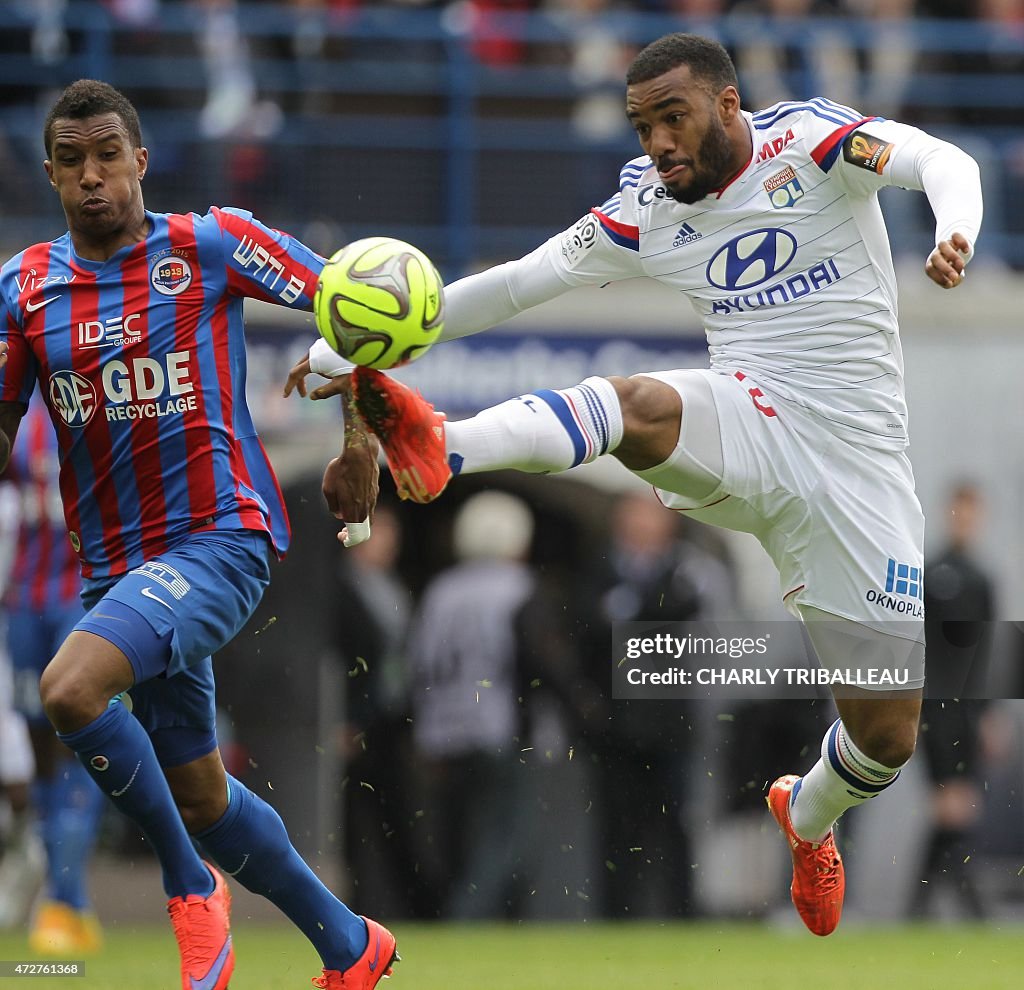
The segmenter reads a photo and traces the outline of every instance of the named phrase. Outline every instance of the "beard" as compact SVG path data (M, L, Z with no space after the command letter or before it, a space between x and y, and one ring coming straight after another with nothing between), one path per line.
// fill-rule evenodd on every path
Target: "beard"
M734 173L734 149L718 116L714 115L698 149L696 159L691 166L693 177L687 186L674 189L666 186L669 195L678 202L691 205L702 199L712 192L722 188ZM658 167L662 170L668 169L659 162Z

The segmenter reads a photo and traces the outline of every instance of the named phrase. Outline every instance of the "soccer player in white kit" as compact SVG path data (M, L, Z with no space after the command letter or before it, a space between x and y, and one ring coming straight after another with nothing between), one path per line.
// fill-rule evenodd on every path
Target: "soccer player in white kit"
M437 497L454 474L503 469L553 473L609 453L650 484L666 505L700 520L756 535L779 569L783 601L806 623L823 667L846 668L856 661L910 672L902 690L883 693L850 688L836 695L839 717L822 740L821 759L801 777L789 774L774 782L766 799L792 850L794 903L810 931L827 936L839 922L846 879L832 830L839 815L890 787L914 751L924 676L923 611L923 520L909 460L902 356L896 316L896 280L876 190L887 184L925 191L936 219L936 245L924 265L927 276L943 289L959 286L982 220L979 168L966 153L911 126L863 114L821 98L783 103L753 114L741 108L734 65L720 44L698 36L673 33L652 43L636 57L627 73L626 110L644 153L621 169L618 192L567 230L524 257L447 286L444 340L475 333L577 286L648 275L686 296L705 322L711 368L587 380L572 388L522 395L461 422L447 423L422 398L382 373L359 367L352 378L357 410L383 446L401 495L423 503ZM318 345L289 377L289 392L309 372L340 373L337 356ZM339 378L313 393L321 398L347 387ZM353 451L352 472L358 472L365 448Z

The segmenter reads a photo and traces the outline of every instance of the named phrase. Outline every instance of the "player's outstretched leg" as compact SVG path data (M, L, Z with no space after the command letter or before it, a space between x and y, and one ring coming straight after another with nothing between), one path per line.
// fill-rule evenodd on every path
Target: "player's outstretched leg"
M838 925L841 915L845 890L845 876L842 860L835 842L832 829L818 841L805 840L795 833L791 820L790 805L794 789L802 782L797 775L786 775L776 780L771 786L766 800L772 815L779 825L790 847L793 863L793 877L791 887L791 898L801 918L812 933L822 936L830 934Z
M398 958L395 937L378 923L355 915L317 878L292 845L285 826L275 810L236 779L228 775L228 808L215 824L196 833L195 838L225 871L249 890L269 899L303 932L320 955L324 973L313 981L315 986L329 990L372 990Z
M615 388L607 379L594 377L566 390L541 390L506 401L462 422L450 423L417 393L379 371L360 367L353 374L355 405L366 426L380 440L401 497L425 504L440 495L453 475L509 468L536 474L563 471L615 450L623 438L623 415Z
M189 895L173 897L168 903L167 908L179 947L183 990L226 990L234 969L235 957L230 930L230 893L222 875L207 862L207 866L214 882L214 891L208 896Z

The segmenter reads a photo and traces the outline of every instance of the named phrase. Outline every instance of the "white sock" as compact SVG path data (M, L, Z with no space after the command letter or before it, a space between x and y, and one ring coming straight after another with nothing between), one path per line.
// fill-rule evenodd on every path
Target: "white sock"
M539 390L486 409L470 419L445 424L446 453L455 474L470 473L509 468L532 473L546 473L563 471L615 450L621 441L623 429L621 408L614 387L605 378L591 377L575 387L562 390Z
M825 734L821 748L822 757L794 787L790 805L790 814L793 827L798 836L809 841L818 842L825 838L841 814L850 807L861 804L887 789L898 777L901 768L886 767L863 754L849 737L840 719Z

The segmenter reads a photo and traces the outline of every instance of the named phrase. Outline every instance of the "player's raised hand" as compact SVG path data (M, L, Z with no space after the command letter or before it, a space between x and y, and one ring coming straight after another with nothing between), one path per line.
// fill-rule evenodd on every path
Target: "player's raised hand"
M296 389L302 398L308 397L313 400L320 400L339 395L345 396L349 391L350 375L347 371L342 371L341 367L328 369L323 368L323 358L317 354L318 350L315 346L293 366L289 373L282 393L286 398ZM329 379L325 382L312 390L307 390L306 377L311 374L320 374ZM346 362L343 367L351 369L351 364Z
M309 352L290 369L283 390L283 395L286 399L296 389L303 399L307 394L305 379L311 373Z
M966 264L966 259L970 254L970 244L964 235L954 232L949 239L940 242L927 259L925 271L929 278L942 288L954 288L963 281Z
M329 510L335 517L348 523L337 536L344 546L353 546L369 538L370 524L379 493L378 441L367 434L347 434L345 448L342 455L329 461L323 478L322 489Z

